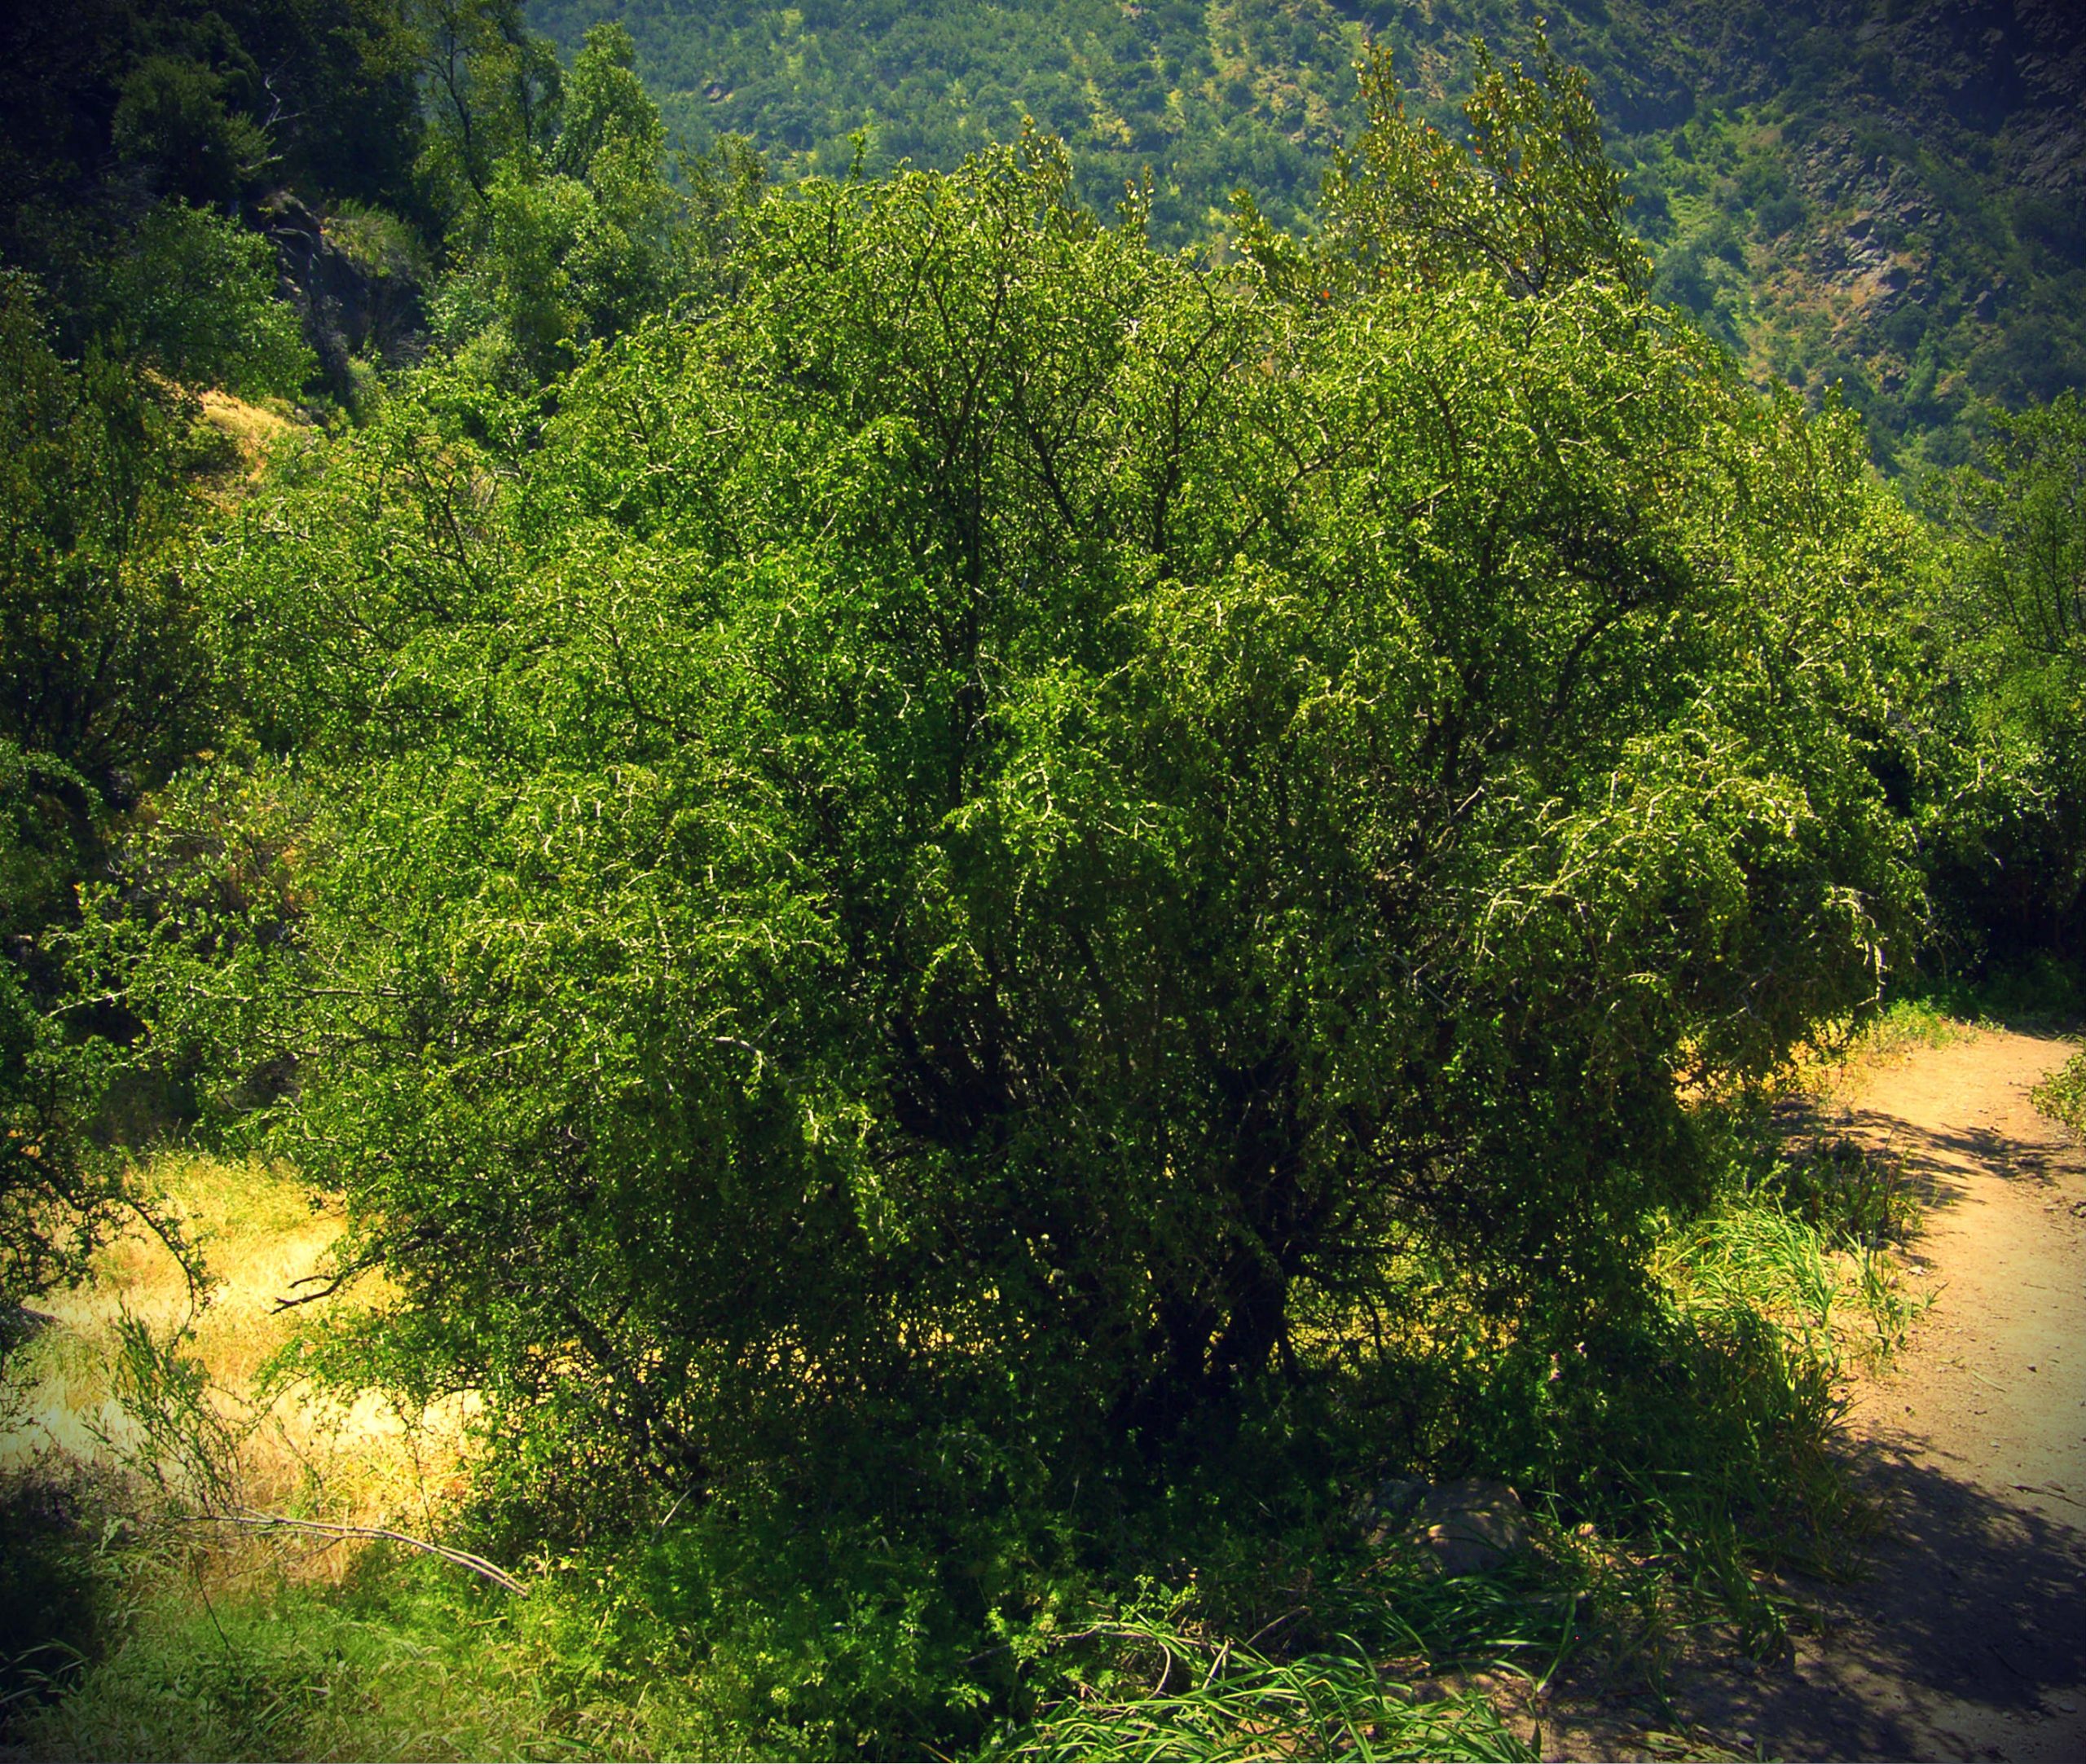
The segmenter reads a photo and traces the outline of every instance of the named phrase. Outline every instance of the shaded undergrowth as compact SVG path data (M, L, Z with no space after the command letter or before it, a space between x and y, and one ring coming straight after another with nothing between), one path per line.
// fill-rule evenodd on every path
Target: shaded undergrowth
M975 1475L963 1502L903 1485L918 1440L860 1441L852 1480L744 1489L703 1504L638 1490L616 1521L544 1543L518 1471L413 1523L502 1556L529 1589L517 1598L438 1560L196 1524L208 1480L84 1473L54 1454L15 1474L6 1523L26 1538L49 1634L8 1634L7 1726L40 1757L156 1757L821 1756L1520 1757L1534 1755L1542 1688L1568 1661L1608 1683L1654 1691L1691 1632L1764 1658L1802 1621L1780 1572L1842 1576L1856 1568L1865 1516L1830 1446L1846 1375L1895 1344L1908 1318L1891 1262L1913 1204L1895 1166L1830 1136L1782 1139L1764 1103L1719 1110L1709 1204L1659 1231L1646 1303L1580 1342L1540 1348L1444 1318L1364 1364L1237 1408L1147 1471L1053 1483L1013 1464ZM1369 1492L1386 1475L1506 1477L1525 1501L1530 1545L1480 1573L1446 1576L1424 1545L1375 1511ZM197 1378L141 1377L136 1331L115 1338L141 1441L225 1454L196 1405ZM323 1513L328 1490L309 1486L297 1511Z

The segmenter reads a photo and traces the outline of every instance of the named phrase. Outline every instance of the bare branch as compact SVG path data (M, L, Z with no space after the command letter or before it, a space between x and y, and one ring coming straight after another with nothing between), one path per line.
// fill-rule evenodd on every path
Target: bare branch
M477 1574L517 1596L526 1597L530 1589L510 1573L482 1556L383 1527L369 1527L297 1519L244 1510L232 1512L205 1512L189 1516L183 1522L223 1524L257 1530L286 1530L340 1540L384 1541L396 1543L437 1557Z

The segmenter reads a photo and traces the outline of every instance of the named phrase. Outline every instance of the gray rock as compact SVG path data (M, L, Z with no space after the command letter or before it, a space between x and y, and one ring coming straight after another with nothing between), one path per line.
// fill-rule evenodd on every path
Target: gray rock
M331 241L319 218L292 193L278 192L259 205L257 221L277 256L279 293L297 311L329 389L345 400L353 391L352 359L367 353L394 367L416 359L426 332L419 284L410 275L375 272Z
M1431 1485L1421 1478L1391 1478L1381 1484L1375 1492L1371 1502L1372 1516L1380 1521L1394 1523L1404 1520L1414 1512L1431 1491Z
M1464 1478L1440 1485L1428 1492L1413 1509L1412 1529L1418 1542L1432 1557L1442 1574L1450 1577L1489 1571L1529 1547L1529 1536L1525 1511L1516 1490L1497 1478Z
M1380 1484L1362 1503L1360 1517L1368 1542L1380 1546L1399 1539L1421 1550L1445 1576L1487 1572L1530 1546L1526 1513L1515 1489L1498 1478L1471 1477L1432 1484L1418 1478L1391 1478Z

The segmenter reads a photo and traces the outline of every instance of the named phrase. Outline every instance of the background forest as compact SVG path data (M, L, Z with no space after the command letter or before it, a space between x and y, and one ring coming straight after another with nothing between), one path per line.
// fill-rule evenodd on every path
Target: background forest
M1129 181L1151 175L1151 236L1166 248L1226 236L1235 188L1285 227L1309 214L1330 151L1360 122L1350 65L1366 33L1391 49L1415 115L1447 128L1471 83L1472 37L1519 46L1542 19L1561 57L1587 71L1612 159L1625 172L1631 223L1659 259L1658 294L1738 352L1756 378L1783 379L1815 396L1835 383L1864 414L1879 460L1956 464L1969 456L1978 399L2048 399L2086 375L2081 307L2086 51L2074 10L2059 4L1814 0L1795 4L1515 3L1515 0L1118 5L1112 0L1015 0L1008 4L581 5L539 0L529 15L569 51L598 17L624 22L670 130L697 147L733 131L755 140L779 169L844 172L859 130L870 171L910 162L948 169L987 139L1012 139L1025 115L1068 143L1082 199L1105 213Z
M1656 1679L1662 1637L1696 1621L1771 1652L1791 1620L1767 1571L1846 1565L1859 1507L1824 1448L1850 1356L1889 1349L1901 1198L1862 1159L1771 1131L1774 1087L1895 998L1972 981L2074 1005L2086 913L2086 501L2077 27L2059 7L1559 8L1550 41L1510 7L1187 7L521 8L508 0L99 0L0 42L0 1296L15 1436L4 1499L6 1718L53 1755L1217 1753L1278 1731L1307 1753L1520 1756L1473 1668L1544 1683L1569 1658ZM1521 1490L1535 1546L1450 1577L1400 1533L1402 1489L1474 1474ZM139 1293L149 1254L164 1291L117 1307L96 1350L36 1308L73 1288ZM300 1249L249 1316L229 1257L265 1234ZM53 1432L53 1389L102 1402L95 1451ZM299 1568L271 1538L392 1539Z

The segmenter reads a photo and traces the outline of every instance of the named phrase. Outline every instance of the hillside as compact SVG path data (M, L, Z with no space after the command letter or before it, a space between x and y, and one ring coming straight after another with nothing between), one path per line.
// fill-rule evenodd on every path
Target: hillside
M1952 1051L1951 1015L2079 1019L2086 979L2086 407L2079 398L2073 55L2053 15L1880 14L1875 27L1585 5L1547 42L1498 8L1371 15L1263 6L707 11L644 20L673 129L614 20L561 55L513 0L102 0L0 42L0 1757L1535 1757L1805 1752L1675 1689L1697 1665L1763 1687L1836 1617L1812 1590L1881 1565L1842 1417L1905 1348L1937 1274L1957 1296L2054 1237L2013 1198L2021 1090L2062 1053L2040 1042L1965 1109L1832 1124L1789 1105L1851 1049ZM1925 1570L1863 1638L1936 1637L1899 1676L1946 1691L1964 1634L2005 1647L1996 1684L2078 1685L2038 1581L2062 1547L1979 1557L2004 1608ZM1908 1139L1989 1127L1988 1257L1952 1261ZM1992 1295L2010 1354L2053 1392L2066 1320ZM2086 1053L2034 1093L2086 1120Z
M2043 400L2086 379L2086 140L2078 121L2086 85L2086 35L2062 0L1815 0L1807 6L1603 0L1342 0L1116 4L1114 0L812 0L797 7L645 0L531 0L530 19L570 54L597 18L621 18L672 132L698 149L725 132L748 135L783 172L844 170L860 130L870 174L904 160L947 169L989 139L1011 139L1027 115L1067 141L1086 200L1106 210L1130 178L1151 174L1153 235L1166 246L1221 238L1238 187L1284 226L1307 215L1331 151L1356 125L1351 63L1366 31L1388 34L1423 113L1447 125L1468 84L1472 34L1518 51L1544 14L1560 53L1587 69L1617 158L1630 172L1636 223L1661 261L1661 293L1769 373L1815 394L1836 381L1870 419L1874 451L1886 464L1953 463L1966 455L1970 397Z

